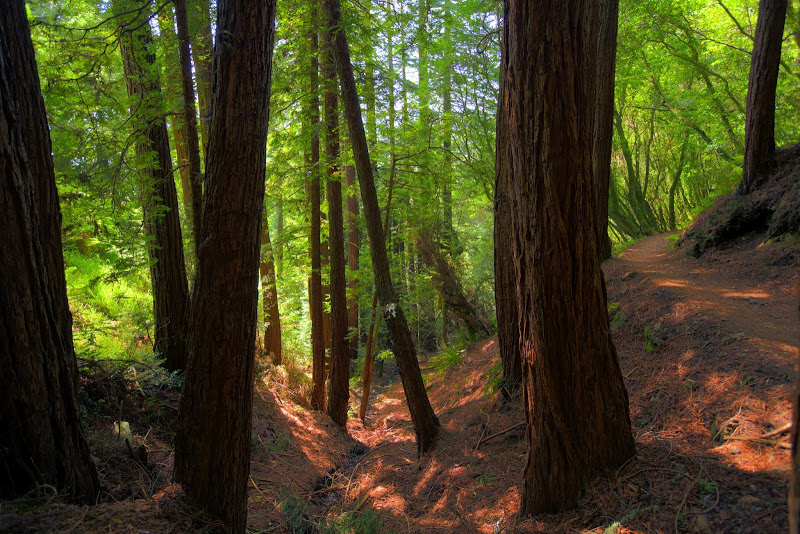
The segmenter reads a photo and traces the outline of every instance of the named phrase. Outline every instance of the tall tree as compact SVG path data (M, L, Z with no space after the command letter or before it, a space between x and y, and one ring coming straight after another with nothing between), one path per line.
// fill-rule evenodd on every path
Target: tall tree
M197 84L197 96L200 118L203 151L207 158L207 146L212 115L212 77L213 49L214 45L212 37L211 18L211 0L195 0L190 3L189 23L191 36L190 40Z
M508 132L513 257L516 271L523 382L529 444L521 507L521 515L558 511L573 506L590 479L603 469L617 467L634 454L626 391L608 324L603 279L597 247L597 209L591 152L596 94L598 5L587 0L541 1L505 0L503 103Z
M202 226L188 342L190 357L186 372L175 445L175 477L192 500L223 521L228 532L244 532L246 524L246 488L249 471L255 343L257 320L259 252L265 185L266 151L274 38L275 1L251 2L220 0L218 4L217 39L214 62L214 116L209 135Z
M189 166L192 213L192 226L194 236L199 235L202 218L202 189L201 158L197 125L197 114L192 73L192 57L190 51L190 43L186 5L186 0L174 0L178 41L183 100L183 127L185 132L186 150ZM199 246L199 241L195 237L195 254Z
M0 366L4 391L0 403L0 498L13 498L38 485L49 484L66 492L72 501L94 503L99 488L96 471L81 426L77 401L77 367L72 340L72 320L67 299L61 244L61 215L55 181L50 137L24 0L6 0L0 10L0 159L0 223L4 233L0 266Z
M611 241L608 235L609 189L613 132L613 112L619 0L600 0L597 63L597 80L592 157L592 162L598 215L597 220L597 246L601 261L611 257Z
M331 334L330 357L330 377L329 392L326 412L339 426L345 426L347 421L349 394L349 359L347 339L347 327L348 323L345 270L345 254L342 187L338 163L340 146L339 142L338 97L336 72L332 52L332 36L330 27L325 27L322 33L322 45L323 101L326 145L327 191L330 257L330 304Z
M508 138L507 112L503 100L505 76L501 74L496 125L495 185L494 190L494 287L498 340L502 368L501 393L506 400L512 398L522 385L522 367L520 351L515 268L512 259L512 233L510 206L511 153ZM509 46L503 43L501 53L501 73L507 70L507 62L506 51ZM507 37L504 32L503 41Z
M348 193L346 202L347 210L347 247L348 273L347 290L349 294L348 305L348 319L349 353L351 359L356 359L358 355L359 339L359 314L358 281L357 272L359 269L360 235L358 224L358 206L356 194L353 190L355 182L355 168L351 165L344 166L345 184Z
M432 445L438 433L439 423L427 397L411 333L406 319L396 297L390 274L384 233L381 225L377 195L361 113L345 30L342 23L340 0L323 0L329 27L333 28L333 49L342 92L342 99L348 124L361 193L370 247L376 290L393 343L393 349L400 373L417 439L418 450L421 455Z
M310 150L306 157L307 194L310 205L310 239L311 273L309 283L309 304L311 321L312 369L312 386L311 405L313 409L324 410L326 377L325 366L325 348L322 273L321 238L321 217L320 208L321 200L319 163L320 157L319 126L319 39L317 31L318 25L316 3L312 3L309 25L310 57L310 98L306 104L308 107L304 117L309 129Z
M119 17L120 48L135 131L137 163L143 167L140 176L140 192L142 201L145 235L153 241L147 243L152 287L155 330L154 351L165 359L164 364L168 370L183 370L186 364L186 342L189 299L176 189L174 180L167 127L162 106L161 88L156 69L151 28L148 21L150 15L146 9L134 11L134 17L124 16ZM124 13L121 3L117 3L114 8Z
M271 242L268 216L265 210L262 225L261 252L261 260L259 269L264 319L264 353L272 356L275 365L282 365L282 344L281 327L277 293L275 261Z
M787 0L760 0L754 44L752 53L746 105L745 142L743 177L738 189L739 194L749 194L767 177L775 151L775 110L776 92L781 53L781 48L787 8Z

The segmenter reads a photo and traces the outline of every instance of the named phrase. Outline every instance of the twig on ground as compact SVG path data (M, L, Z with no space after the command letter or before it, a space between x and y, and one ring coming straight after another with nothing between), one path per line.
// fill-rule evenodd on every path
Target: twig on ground
M527 425L527 422L521 422L489 436L484 439L479 440L475 448L475 453L481 444L498 437L503 435L517 428Z

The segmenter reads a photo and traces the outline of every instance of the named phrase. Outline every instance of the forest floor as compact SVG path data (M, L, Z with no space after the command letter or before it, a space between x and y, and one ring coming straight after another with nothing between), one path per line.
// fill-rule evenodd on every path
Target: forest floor
M443 366L440 359L420 357L431 400L443 428L434 450L417 460L413 431L394 364L388 363L373 392L365 425L353 418L344 432L323 415L294 402L279 380L258 381L255 395L248 526L252 532L543 532L547 533L784 532L788 529L787 511L789 395L798 346L797 286L800 246L792 241L765 243L754 235L695 259L672 249L667 235L647 237L604 264L614 336L630 399L630 413L638 454L620 469L594 481L575 510L553 515L517 519L526 449L524 415L519 401L503 405L487 385L499 362L496 337L475 342ZM209 529L215 526L187 504L178 485L171 484L172 452L170 432L178 397L177 389L128 375L124 378L87 379L83 385L91 399L107 398L112 411L92 403L89 412L90 444L97 459L103 490L97 507L68 506L45 490L28 500L0 503L0 531L149 532L184 532ZM129 420L134 438L148 449L147 461L114 443L111 424L117 418ZM362 392L352 390L354 402Z

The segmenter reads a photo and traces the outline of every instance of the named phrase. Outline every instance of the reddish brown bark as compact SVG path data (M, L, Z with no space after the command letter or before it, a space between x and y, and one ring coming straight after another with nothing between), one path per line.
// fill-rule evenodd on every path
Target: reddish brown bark
M377 195L350 57L345 31L342 22L341 8L339 0L324 0L324 5L329 27L338 28L334 35L334 52L341 88L341 93L347 119L360 187L370 247L376 289L393 343L393 349L400 373L417 439L418 451L422 454L432 445L438 433L439 423L429 402L420 371L412 336L402 309L398 303L392 283L386 251L385 237L381 225Z
M745 133L745 147L743 167L743 177L737 191L741 194L751 193L768 175L775 151L774 127L775 121L775 103L782 42L788 0L760 0L753 51L752 51L746 108Z
M257 2L239 2L220 0L218 4L217 46L215 53L214 116L209 135L203 218L188 343L191 356L187 367L175 443L175 478L194 502L223 521L227 532L244 533L246 524L247 478L249 473L255 345L257 318L259 255L265 180L266 153L274 34L275 1Z
M210 0L195 0L189 3L190 13L189 12L190 39L195 69L197 88L197 96L200 118L203 152L207 158L207 146L212 115L211 104L212 100L213 64L213 47L211 25Z
M339 151L338 91L335 67L332 56L330 28L326 28L322 33L322 62L326 151L328 215L329 233L331 333L330 358L330 382L326 412L338 426L345 426L347 421L349 394L349 359L347 339L347 303L345 270L346 270L341 178L338 167Z
M496 149L494 211L494 272L496 315L498 334L498 340L502 369L501 393L505 399L510 399L520 390L522 378L516 286L516 275L512 257L512 246L510 202L509 198L511 154L508 139L507 113L503 100L505 77L501 74L500 89L496 123ZM501 73L507 68L506 50L508 45L502 46Z
M14 498L39 485L49 484L64 492L71 501L94 503L99 488L97 476L81 426L77 402L77 367L72 342L71 317L67 300L60 232L61 218L52 160L50 137L24 1L4 1L0 25L0 196L0 225L3 229L3 249L0 258L0 366L3 374L3 393L0 400L0 498Z
M597 209L591 152L596 92L597 35L599 5L588 0L544 1L534 4L521 0L505 0L505 54L502 102L507 117L510 158L510 203L514 265L516 270L524 397L529 444L520 515L559 511L573 506L590 480L604 469L618 467L635 453L628 412L628 400L608 324L603 278L597 247Z
M597 246L601 261L611 257L612 247L608 232L609 200L609 187L613 131L613 113L619 0L600 0L600 22L598 34L597 73L597 89L595 103L594 128L592 159L598 216L597 221Z

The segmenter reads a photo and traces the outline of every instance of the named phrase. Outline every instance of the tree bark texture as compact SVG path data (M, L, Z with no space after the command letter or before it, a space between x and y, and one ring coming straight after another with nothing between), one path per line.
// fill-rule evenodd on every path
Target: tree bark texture
M325 0L324 4L329 27L333 28L334 52L341 89L341 95L349 128L364 210L377 295L381 303L383 315L387 323L393 344L393 348L417 438L418 451L421 455L432 445L438 433L439 423L429 401L422 378L412 337L406 318L397 300L391 280L384 233L381 224L377 195L359 103L346 35L342 22L340 0Z
M309 35L311 44L310 75L310 97L308 105L308 118L310 125L310 152L307 159L308 193L310 205L310 240L311 274L309 285L309 303L311 322L312 369L312 387L311 408L317 410L325 410L325 384L326 380L323 294L321 273L322 269L321 254L321 201L319 161L320 157L319 130L319 41L317 31L317 11L314 4L311 9L311 30Z
M214 63L214 118L210 128L201 235L188 342L190 355L180 407L175 446L175 479L181 483L190 499L224 522L227 532L245 532L247 483L249 473L254 359L257 318L259 255L265 182L266 152L274 38L275 1L243 2L221 0L218 4L217 41Z
M326 156L327 178L326 185L328 209L330 274L330 318L331 322L330 375L329 391L326 412L337 425L344 427L347 421L349 394L349 359L347 337L348 323L346 285L346 271L342 186L338 163L340 147L339 140L338 90L335 66L332 54L331 28L325 28L322 34L322 62L324 105L324 116L326 140Z
M613 133L613 120L614 96L619 0L600 0L597 58L597 86L595 106L592 160L598 216L597 224L598 251L601 261L611 257L611 241L608 235L609 195L609 187Z
M746 194L751 192L767 178L775 151L775 141L774 134L776 90L780 64L781 48L788 0L760 0L758 17L751 60L746 107L745 134L745 145L742 181L737 190L739 194Z
M505 0L505 56L502 100L508 123L508 136L513 255L516 271L524 398L528 427L529 449L524 476L521 515L560 511L574 505L588 482L603 469L618 467L635 453L628 412L628 399L608 324L605 292L597 245L597 208L591 151L596 91L597 34L599 6L587 0L542 1Z
M347 245L348 273L347 290L349 294L348 305L348 319L349 353L350 359L358 358L359 336L359 307L357 275L359 268L360 234L358 223L358 203L355 193L347 195ZM355 168L349 165L344 167L345 183L348 192L355 186Z
M423 229L418 232L416 243L423 262L433 269L435 274L434 278L440 290L447 309L458 318L471 333L483 338L491 336L490 328L472 304L465 295L457 274L428 232Z
M186 341L189 301L176 189L172 165L167 127L161 103L162 97L160 83L154 69L155 62L150 25L145 20L147 12L140 12L136 19L120 19L120 48L137 141L136 153L142 165L140 189L142 199L145 235L153 241L147 244L152 285L155 330L154 351L165 359L164 366L170 370L184 370L186 363ZM154 152L155 158L149 161L142 161Z
M507 68L506 45L502 45L502 50L500 86L496 124L496 146L494 208L494 261L495 295L498 340L502 369L501 393L506 400L510 400L522 385L522 375L516 285L516 274L512 256L511 216L509 195L510 187L511 154L508 135L507 111L503 100L505 77L504 73Z
M265 212L262 223L261 260L259 270L261 287L265 329L264 330L264 352L272 357L275 365L282 365L282 342L280 320L276 282L276 274L273 251L270 239L269 220Z
M72 342L71 317L67 300L60 232L61 218L51 153L51 142L24 2L20 0L6 0L0 11L0 190L0 224L4 235L0 249L0 380L4 390L0 400L0 498L14 498L39 485L49 484L66 493L70 500L87 504L94 503L99 489L96 471L81 426L77 401L77 366Z
M197 114L192 73L192 58L190 54L190 46L186 0L174 0L177 28L183 100L183 127L186 138L186 151L188 158L190 176L192 213L192 225L194 236L199 235L202 218L202 187L201 158L197 125ZM199 240L195 238L195 255L199 246Z

